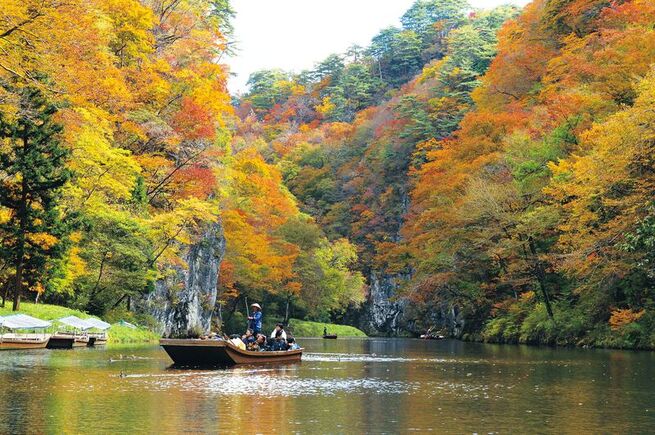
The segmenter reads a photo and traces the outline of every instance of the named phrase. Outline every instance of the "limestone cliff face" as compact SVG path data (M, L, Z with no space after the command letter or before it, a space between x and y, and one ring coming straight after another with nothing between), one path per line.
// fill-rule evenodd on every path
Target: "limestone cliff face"
M392 276L373 271L369 277L369 296L362 314L359 320L359 326L370 335L384 335L388 336L407 335L417 335L425 333L428 328L432 327L434 331L442 331L453 337L462 337L466 320L463 313L455 302L448 300L433 301L419 308L411 304L409 300L398 295L398 290L402 282L410 278L409 276L399 275Z
M225 250L225 241L220 224L214 224L209 226L197 236L196 242L183 248L181 257L189 267L175 267L173 273L155 283L155 290L150 294L138 305L138 309L151 315L160 323L161 327L160 331L164 337L186 337L193 334L204 333L209 331L217 294L218 273Z
M397 298L397 289L399 285L399 280L405 279L403 277L387 275L374 271L369 276L369 293L368 298L361 321L361 326L369 335L398 335L405 331L412 332L408 330L408 322L404 315L408 302L405 298Z

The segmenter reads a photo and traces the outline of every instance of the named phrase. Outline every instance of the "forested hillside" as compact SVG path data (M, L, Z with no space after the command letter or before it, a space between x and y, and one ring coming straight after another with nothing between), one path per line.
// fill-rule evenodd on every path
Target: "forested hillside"
M366 47L353 46L300 73L269 69L251 74L247 93L231 98L226 89L227 67L221 63L232 53L232 10L227 0L6 0L0 12L0 278L3 299L26 297L62 304L98 314L134 315L135 305L176 270L188 268L183 252L201 239L207 226L219 227L225 238L215 311L228 327L241 324L245 300L262 302L271 317L348 322L378 334L418 333L430 327L443 328L454 336L492 341L655 348L655 196L654 102L655 92L655 4L647 0L535 0L523 9L507 6L485 11L472 9L465 0L419 0L401 17L401 26L381 30ZM173 305L180 302L175 288L167 296Z
M129 318L136 302L153 291L155 283L168 277L175 268L188 268L180 254L198 241L207 225L220 224L228 242L220 276L221 294L217 303L233 310L246 294L258 299L266 294L295 304L318 318L363 299L363 277L350 269L357 256L348 240L328 240L311 217L300 212L296 201L283 184L279 168L265 160L256 143L246 141L234 135L236 119L226 87L227 68L219 62L228 50L233 12L226 0L147 0L49 1L7 0L0 9L0 277L3 299L11 297L18 309L21 296L62 304L102 315L109 313ZM167 297L175 305L179 289L171 288Z
M358 247L359 267L369 283L368 301L358 318L348 318L387 333L445 325L455 334L495 341L650 347L654 344L652 244L653 240L653 152L649 116L652 106L652 65L655 60L654 7L649 1L536 0L519 13L511 8L472 12L464 1L419 1L402 17L402 28L383 30L367 48L354 47L345 54L331 56L312 70L296 76L280 71L264 71L251 75L249 92L238 103L242 135L259 139L267 159L279 166L287 186L331 238L347 237Z

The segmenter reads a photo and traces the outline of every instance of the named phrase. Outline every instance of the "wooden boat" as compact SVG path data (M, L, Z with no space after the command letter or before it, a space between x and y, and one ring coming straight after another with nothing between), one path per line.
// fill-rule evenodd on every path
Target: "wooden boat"
M46 348L47 345L51 336L50 334L23 334L8 333L0 335L0 350L12 350L35 349L39 349Z
M80 347L87 347L89 343L89 336L87 335L76 335L73 344L73 348Z
M429 334L424 334L420 336L421 339L430 340L440 340L445 339L445 336L441 335Z
M260 352L243 350L227 341L209 339L205 340L197 339L160 339L160 345L167 353L177 366L231 366L239 364L267 364L300 362L303 349L284 351L264 351Z
M86 335L75 334L70 332L57 332L51 336L50 340L47 346L50 349L68 349L80 347L85 347L89 345L90 337Z
M53 334L50 339L47 345L47 348L52 349L69 349L73 348L73 345L75 341L75 336L73 334L58 332Z
M323 339L336 339L338 338L337 334L325 334L327 335L323 335Z
M106 334L102 333L98 334L99 333L90 333L89 336L89 340L88 345L89 347L94 346L106 345L107 341L107 337Z

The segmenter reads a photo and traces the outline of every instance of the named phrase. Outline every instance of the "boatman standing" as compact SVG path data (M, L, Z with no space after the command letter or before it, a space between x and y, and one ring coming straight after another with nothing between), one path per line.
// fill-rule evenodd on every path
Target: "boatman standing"
M259 333L261 333L262 327L262 320L263 314L262 316L261 306L257 303L252 303L251 307L253 311L251 316L248 317L249 322L248 323L249 327L253 332L255 336Z

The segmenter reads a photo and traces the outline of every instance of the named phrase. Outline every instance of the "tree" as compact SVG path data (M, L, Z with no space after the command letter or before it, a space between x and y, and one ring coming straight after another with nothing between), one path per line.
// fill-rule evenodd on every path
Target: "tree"
M10 210L11 218L0 227L3 236L2 253L14 266L14 311L19 309L21 295L25 289L42 292L54 267L54 262L62 257L66 248L66 237L70 228L60 218L59 204L61 188L70 178L70 172L65 166L68 151L60 145L59 136L63 127L55 121L56 107L47 101L42 92L30 86L18 91L20 95L20 104L17 117L13 120L0 112L0 173L2 177L0 193L0 205Z

